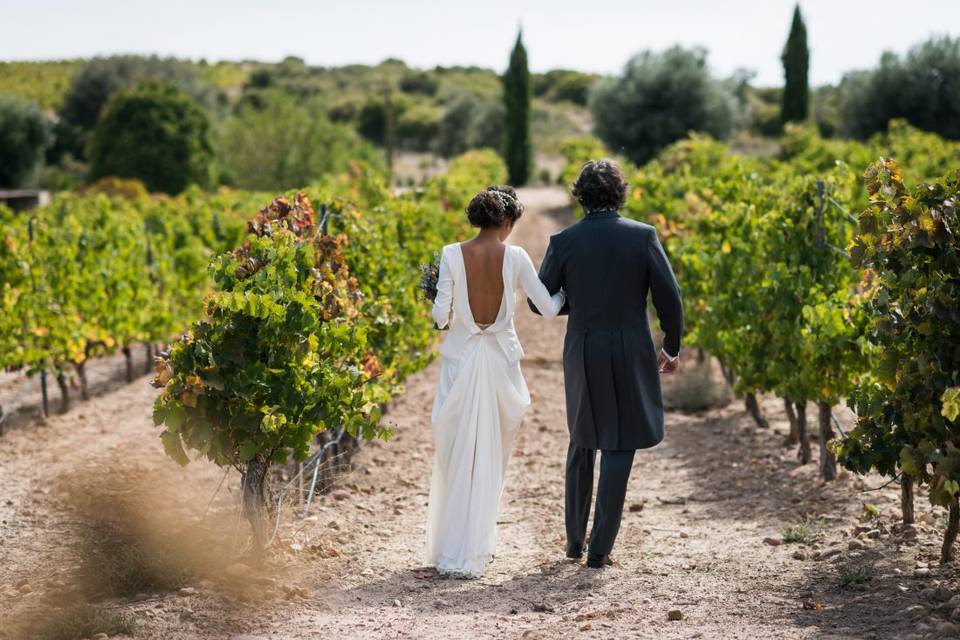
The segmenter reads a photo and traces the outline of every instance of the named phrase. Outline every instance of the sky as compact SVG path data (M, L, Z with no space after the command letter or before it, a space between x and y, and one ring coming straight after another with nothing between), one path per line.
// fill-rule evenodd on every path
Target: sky
M351 63L376 63L393 56L417 67L472 65L503 70L520 24L532 71L568 68L607 74L618 72L631 55L646 49L658 51L677 43L708 48L710 68L721 77L743 68L755 71L754 85L773 86L783 83L779 57L788 32L795 0L350 0L162 0L0 0L0 60L43 60L123 53L151 53L196 59L277 61L288 55L301 56L308 64L330 66ZM885 49L901 53L932 35L960 35L960 0L801 0L811 51L810 81L816 86L838 82L846 71L874 67Z

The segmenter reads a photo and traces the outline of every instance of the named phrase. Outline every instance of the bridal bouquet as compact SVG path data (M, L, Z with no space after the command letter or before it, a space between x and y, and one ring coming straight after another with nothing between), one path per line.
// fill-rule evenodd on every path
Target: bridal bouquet
M431 302L435 301L437 294L437 288L439 276L439 255L435 253L433 262L429 264L424 264L420 265L420 269L421 275L418 287L423 294L425 298Z

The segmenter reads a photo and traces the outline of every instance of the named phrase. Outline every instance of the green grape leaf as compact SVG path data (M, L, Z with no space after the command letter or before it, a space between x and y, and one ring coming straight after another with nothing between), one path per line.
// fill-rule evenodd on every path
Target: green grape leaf
M946 388L941 397L941 415L951 422L955 422L960 415L960 386Z

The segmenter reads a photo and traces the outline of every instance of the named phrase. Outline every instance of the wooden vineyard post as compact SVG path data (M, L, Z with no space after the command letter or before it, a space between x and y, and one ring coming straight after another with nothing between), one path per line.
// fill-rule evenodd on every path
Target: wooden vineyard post
M70 404L69 387L67 383L66 376L61 372L57 374L56 379L61 395L61 403L59 413L64 414L70 410Z
M794 407L794 403L788 398L784 398L783 400L785 412L789 421L790 429L789 433L786 439L786 443L791 445L799 443L799 424L797 414Z
M795 403L798 423L798 434L800 447L799 450L799 457L802 465L808 464L811 460L811 451L807 429L806 400Z
M745 394L744 400L746 409L760 429L769 429L769 423L762 413L755 392L749 392Z
M954 496L949 507L948 524L944 536L940 560L942 565L953 561L955 557L954 546L957 536L960 531L960 505L958 505L958 498Z
M903 524L915 524L914 503L914 481L911 475L902 472L900 481L901 487L901 504L902 520Z
M831 481L836 479L837 473L835 456L829 449L827 445L834 435L832 421L831 406L828 402L818 401L820 460L820 474L824 481Z
M148 375L153 372L154 366L154 358L153 347L152 343L148 342L144 344L145 348L145 356L146 360L144 369L144 373Z
M45 419L49 417L49 402L47 384L47 373L45 369L40 370L41 396L42 401L41 404L42 417Z

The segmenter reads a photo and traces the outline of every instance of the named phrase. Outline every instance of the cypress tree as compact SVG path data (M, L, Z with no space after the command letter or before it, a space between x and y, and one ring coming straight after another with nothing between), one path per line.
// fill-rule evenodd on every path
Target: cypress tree
M781 122L804 121L808 115L809 94L808 78L809 58L806 29L798 4L794 12L790 32L781 57L784 70L785 83L781 113Z
M532 148L530 136L530 104L531 96L530 79L525 48L522 43L522 30L518 35L510 57L509 66L502 79L505 110L505 125L504 158L508 168L510 184L521 185L526 183L532 171Z

